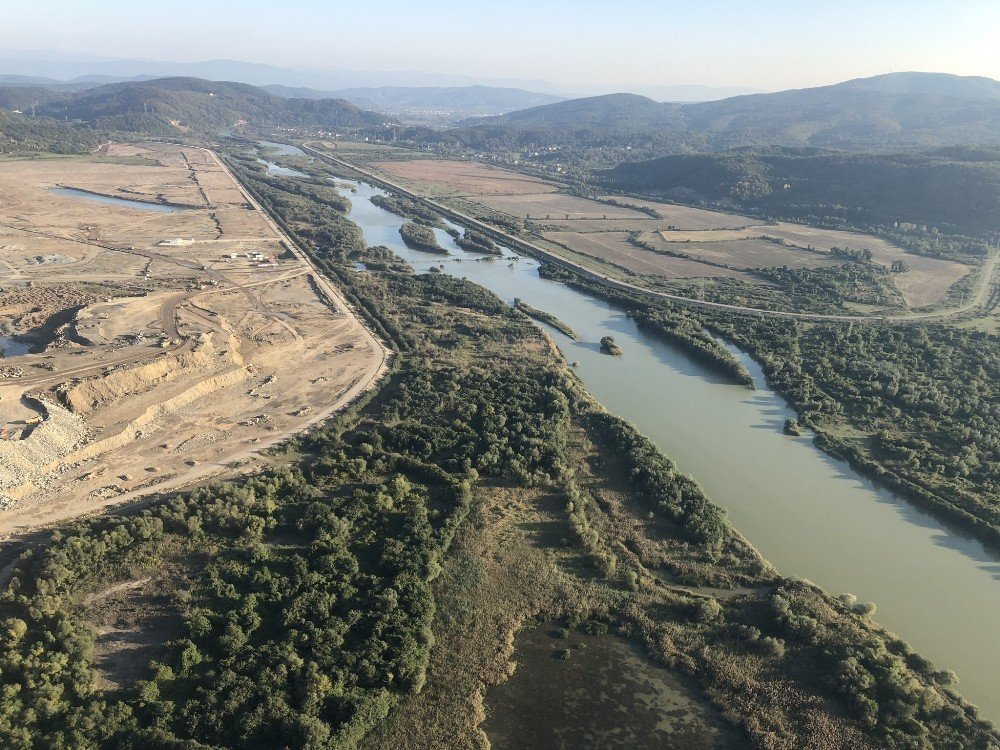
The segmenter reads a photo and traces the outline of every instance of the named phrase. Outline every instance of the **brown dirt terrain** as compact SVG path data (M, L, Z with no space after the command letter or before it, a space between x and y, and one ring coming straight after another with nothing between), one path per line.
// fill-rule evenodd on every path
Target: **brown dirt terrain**
M909 306L916 307L938 303L943 299L950 287L971 271L970 267L956 262L912 254L886 240L873 236L856 233L823 229L801 225L782 222L775 225L758 225L739 230L709 231L664 231L659 234L670 243L684 243L671 246L687 248L695 243L704 248L710 259L740 266L741 240L763 236L781 240L791 246L828 252L835 247L859 250L868 249L872 251L874 261L889 268L895 260L904 260L910 269L906 272L893 275L892 279ZM716 243L731 245L731 252ZM720 260L726 256L732 260ZM835 258L830 261L842 262Z
M844 259L783 244L758 237L723 241L667 242L663 237L672 237L672 231L655 234L643 234L640 239L666 252L689 255L695 260L726 265L738 268L767 268L785 266L792 268L815 268L842 264Z
M380 162L372 164L373 168L380 170L417 189L425 189L436 195L506 195L539 194L558 191L559 186L549 182L508 170L475 162L439 160L414 160L410 161Z
M737 278L756 284L754 277L739 271L710 265L687 259L657 253L637 247L631 243L627 232L586 234L557 232L546 232L543 237L553 242L570 247L574 251L611 263L638 274L648 274L674 278Z
M112 146L103 149L107 162L99 158L0 162L0 275L0 330L0 334L33 345L30 354L0 360L0 537L226 471L264 448L315 423L373 381L384 364L384 352L333 290L318 291L313 270L248 198L210 151L166 145ZM181 204L195 207L167 213L58 195L51 189L59 185L146 202ZM157 164L120 162L137 155Z

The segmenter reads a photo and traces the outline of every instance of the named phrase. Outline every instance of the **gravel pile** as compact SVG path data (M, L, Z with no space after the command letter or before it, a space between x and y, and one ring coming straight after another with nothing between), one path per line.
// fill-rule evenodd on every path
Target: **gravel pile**
M87 438L87 429L82 419L62 407L50 402L40 402L45 412L45 419L24 440L0 440L0 491L39 479L46 467L62 458L85 442Z

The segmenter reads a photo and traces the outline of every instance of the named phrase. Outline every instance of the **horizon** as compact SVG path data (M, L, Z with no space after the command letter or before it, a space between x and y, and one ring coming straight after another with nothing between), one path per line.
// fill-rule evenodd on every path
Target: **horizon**
M23 60L62 58L62 62L101 63L144 62L151 64L236 62L289 69L304 74L364 73L370 75L468 79L468 84L575 89L581 94L685 86L762 91L807 88L894 72L924 71L1000 79L1000 57L994 53L994 31L1000 24L1000 8L980 0L914 10L901 0L890 0L875 8L853 1L835 8L802 8L786 0L775 0L763 8L731 0L709 10L687 1L649 9L632 0L609 7L589 2L577 6L558 0L537 7L517 0L501 15L492 9L464 7L460 16L453 0L435 0L415 11L397 0L388 0L376 19L354 7L330 7L311 0L300 0L280 17L260 1L239 4L226 0L207 9L189 0L180 0L169 8L121 8L108 0L78 6L65 0L45 0L37 5L7 9L8 22L0 32L0 49ZM309 15L310 23L303 27L294 11ZM281 38L295 39L295 45L275 45ZM449 43L426 43L443 34ZM370 42L380 35L377 50Z
M274 65L257 61L220 58L185 61L149 58L127 58L89 56L76 59L70 54L48 50L31 50L22 56L6 57L15 50L0 49L0 66L13 62L30 66L40 63L53 66L84 65L72 74L46 74L27 70L11 73L0 67L0 76L44 79L60 83L91 82L101 86L101 78L109 79L107 83L178 78L187 78L252 85L257 87L282 86L286 88L320 91L325 88L331 93L350 90L471 88L475 87L516 90L538 93L556 94L561 99L588 98L620 94L632 94L657 100L657 93L689 91L693 98L674 101L697 101L825 87L847 82L897 75L940 75L1000 82L1000 78L974 74L960 74L937 70L892 70L785 89L771 89L703 84L694 82L645 85L624 83L620 86L578 86L547 80L526 80L465 76L416 70L375 70L325 69ZM186 71L154 72L158 66L237 66L246 70L257 68L273 71L273 77L265 80L246 80L254 76L228 76ZM283 80L283 75L358 77L359 82L326 86ZM135 66L128 72L100 72L100 66L128 65ZM394 77L428 79L423 82L396 81ZM384 80L365 83L359 79L372 77ZM714 92L717 96L700 98L696 95Z

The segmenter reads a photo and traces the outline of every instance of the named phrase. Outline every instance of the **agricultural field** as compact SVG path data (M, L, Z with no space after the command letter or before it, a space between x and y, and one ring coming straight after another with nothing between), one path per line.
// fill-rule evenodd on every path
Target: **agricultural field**
M824 252L818 252L784 244L762 236L723 241L697 241L675 242L667 240L672 232L642 234L639 240L663 252L688 255L694 260L744 269L777 267L786 266L790 268L819 268L843 264L844 260Z
M587 233L631 231L654 232L665 231L668 226L668 222L662 219L629 217L625 218L607 218L572 219L567 220L562 216L554 216L547 220L543 217L533 214L531 221L533 227L542 231L551 231Z
M747 216L615 195L589 199L566 193L555 183L474 162L424 160L385 161L368 164L414 192L452 202L455 208L475 214L477 207L531 223L529 230L556 244L641 275L661 276L667 279L723 277L754 281L754 277L741 271L758 268L814 269L842 265L846 259L831 254L832 248L872 251L872 261L888 270L897 261L905 261L908 269L889 278L909 307L934 306L944 301L950 288L973 269L965 264L912 254L884 239L856 233L830 230L783 222L766 224ZM627 240L630 233L660 253L641 249Z
M508 170L475 162L439 160L380 161L370 165L397 180L405 187L430 195L446 196L521 195L532 195L558 192L560 186L556 184Z
M628 232L586 234L563 232L547 232L543 235L547 240L571 249L575 252L621 267L635 274L661 276L668 278L736 278L755 283L754 277L740 271L707 264L688 259L650 251L632 244Z
M681 230L739 229L758 223L754 219L742 215L725 213L682 205L638 199L628 196L609 195L602 196L600 200L607 200L653 210L663 218L665 223Z
M882 238L857 233L822 229L803 225L780 222L772 225L754 225L741 230L687 231L661 231L660 236L671 249L683 248L683 252L735 266L742 266L745 250L744 242L761 238L777 240L785 244L773 246L788 253L798 252L800 256L814 255L813 251L828 252L833 248L872 251L874 262L889 268L896 261L904 261L910 270L893 275L893 281L908 305L914 307L936 304L943 300L949 288L971 271L970 267L958 262L912 254ZM789 267L815 267L810 265L789 262ZM835 257L830 259L836 263L843 262Z
M382 364L383 353L344 304L318 289L310 267L248 198L213 154L194 147L107 145L98 158L0 161L0 347L9 356L0 360L0 536L225 472L261 450L323 417L370 382Z
M603 203L562 193L544 193L525 195L480 195L473 200L493 209L520 218L546 222L552 220L574 221L584 219L609 219L648 220L650 216L636 210Z

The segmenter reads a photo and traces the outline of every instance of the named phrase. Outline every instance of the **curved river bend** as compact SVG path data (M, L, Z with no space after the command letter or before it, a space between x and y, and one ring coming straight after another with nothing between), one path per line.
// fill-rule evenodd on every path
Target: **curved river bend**
M994 722L1000 722L1000 556L856 474L844 463L822 454L807 437L795 438L783 434L784 421L795 414L767 387L759 367L745 355L739 354L755 378L757 391L733 385L688 358L681 350L642 333L620 308L537 275L538 262L505 251L505 258L487 262L458 248L446 231L436 230L440 244L450 251L447 257L407 249L397 232L404 220L373 205L369 197L382 192L364 183L353 183L351 219L360 226L369 245L387 245L422 273L435 266L488 288L510 303L516 297L561 319L579 334L579 342L547 328L592 394L612 411L630 420L727 510L736 527L784 574L809 578L831 593L850 592L879 606L875 618L940 667L953 670L960 676L960 692ZM610 333L622 347L624 357L601 355L598 340Z

